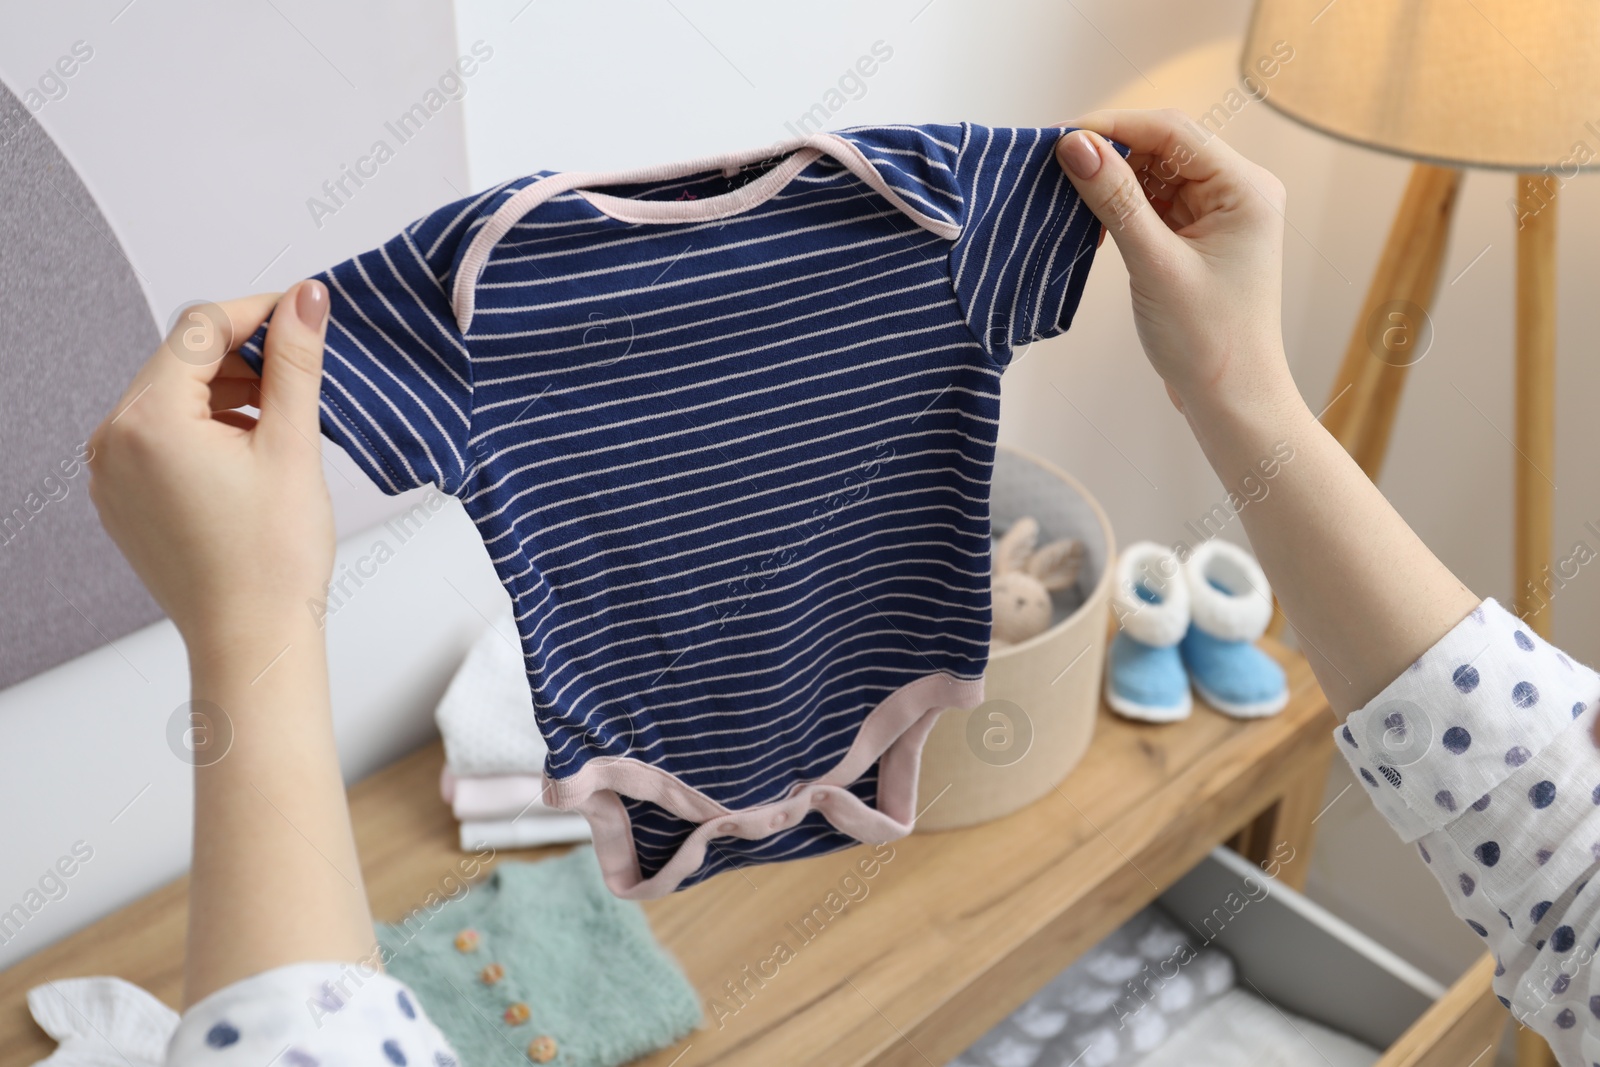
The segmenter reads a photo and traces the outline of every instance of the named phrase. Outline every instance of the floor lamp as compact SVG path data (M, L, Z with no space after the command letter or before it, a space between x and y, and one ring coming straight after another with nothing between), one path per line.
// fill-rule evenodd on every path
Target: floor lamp
M1503 169L1516 174L1506 222L1516 235L1516 388L1515 605L1535 629L1548 637L1551 614L1544 604L1543 583L1551 559L1554 452L1555 242L1558 191L1582 167L1600 165L1600 22L1590 4L1568 0L1295 0L1258 0L1241 63L1246 82L1283 114L1330 136L1417 160L1332 392L1325 422L1371 477L1380 471L1405 377L1436 289L1463 167Z
M1567 0L1258 0L1240 63L1247 88L1288 117L1330 136L1413 159L1415 164L1329 398L1324 422L1372 479L1380 473L1408 368L1420 357L1463 168L1495 168L1515 174L1507 222L1516 235L1514 604L1516 612L1548 638L1552 619L1543 588L1551 560L1554 460L1556 225L1558 190L1583 167L1600 165L1600 21L1590 3ZM1554 1064L1547 1047L1530 1031L1520 1030L1520 1067Z

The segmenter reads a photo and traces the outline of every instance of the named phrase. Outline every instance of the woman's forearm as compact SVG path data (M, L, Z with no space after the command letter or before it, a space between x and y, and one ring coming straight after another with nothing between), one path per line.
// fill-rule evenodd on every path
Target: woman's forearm
M1061 164L1124 255L1140 342L1221 479L1243 504L1239 512L1250 541L1336 713L1368 708L1336 741L1364 790L1438 878L1453 908L1497 957L1496 990L1522 1020L1551 1040L1565 1063L1589 1063L1600 991L1588 946L1600 944L1600 931L1579 894L1591 878L1600 809L1590 802L1600 756L1586 738L1595 727L1600 678L1533 636L1503 610L1474 611L1478 600L1426 548L1306 406L1289 376L1281 339L1282 243L1287 195L1282 183L1178 112L1109 111L1085 117L1057 145ZM1416 710L1372 704L1382 693Z
M1368 701L1475 606L1475 599L1422 544L1305 406L1289 374L1281 339L1282 240L1286 194L1282 183L1178 112L1105 111L1074 122L1093 131L1067 134L1056 149L1070 179L1116 242L1130 273L1130 289L1140 342L1225 485L1246 500L1242 478L1260 479L1261 463L1281 464L1265 498L1248 503L1240 513L1253 547L1336 712L1345 714ZM1278 457L1279 443L1294 453L1287 463ZM1106 137L1123 143L1127 156L1109 146Z
M304 960L354 961L371 957L374 935L354 843L333 739L323 635L309 615L264 639L191 650L192 701L212 716L195 758L194 860L191 875L185 1002L192 1003L227 984L276 966Z
M1280 381L1268 382L1232 404L1219 399L1186 403L1185 414L1210 463L1227 488L1248 499L1240 484L1247 475L1261 481L1261 463L1286 455L1264 497L1246 504L1239 515L1276 595L1334 709L1340 717L1365 704L1472 610L1479 600L1433 555L1304 403L1285 371ZM1251 362L1283 364L1281 355Z
M307 280L280 298L274 293L190 310L134 378L116 409L93 433L90 493L104 525L186 641L191 673L195 810L185 997L188 1004L249 975L295 961L358 961L374 943L333 741L323 634L303 604L325 591L334 555L334 524L318 446L321 361L330 298L323 283ZM249 337L270 316L260 379L229 348L233 339ZM257 407L259 418L235 409Z

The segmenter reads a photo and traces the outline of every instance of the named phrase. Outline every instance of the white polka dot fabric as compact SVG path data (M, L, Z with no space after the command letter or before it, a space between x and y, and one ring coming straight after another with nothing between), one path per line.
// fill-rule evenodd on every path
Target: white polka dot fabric
M47 982L29 991L28 1006L38 1024L60 1044L40 1067L458 1067L458 1058L405 983L354 963L310 962L283 966L236 982L199 1001L180 1017L146 991L123 980L109 977L84 977Z
M441 1032L429 1021L409 987L383 973L369 973L354 963L301 963L274 969L233 984L201 1000L184 1013L168 1046L166 1067L408 1067L457 1067L458 1059Z
M1600 866L1600 750L1593 740L1600 676L1550 645L1491 599L1482 604L1337 732L1337 743L1376 805L1405 840L1413 841L1445 891L1454 911L1482 938L1498 962L1495 990L1520 1020L1546 1037L1562 1066L1600 1063L1600 978L1593 964L1600 947L1600 884L1584 893Z

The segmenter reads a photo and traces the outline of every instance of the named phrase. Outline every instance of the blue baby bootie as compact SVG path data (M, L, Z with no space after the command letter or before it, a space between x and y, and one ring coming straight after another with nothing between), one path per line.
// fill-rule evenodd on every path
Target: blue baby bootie
M1180 645L1182 659L1198 696L1217 710L1237 718L1260 718L1280 712L1288 702L1287 679L1280 665L1251 643L1263 636L1273 612L1271 590L1257 561L1244 548L1214 539L1199 547L1184 565L1193 620Z
M1178 646L1190 623L1189 591L1182 566L1169 548L1149 542L1139 542L1127 547L1118 558L1111 603L1120 628L1111 643L1106 674L1106 702L1116 712L1128 718L1150 722L1174 722L1189 716L1192 706L1189 684Z

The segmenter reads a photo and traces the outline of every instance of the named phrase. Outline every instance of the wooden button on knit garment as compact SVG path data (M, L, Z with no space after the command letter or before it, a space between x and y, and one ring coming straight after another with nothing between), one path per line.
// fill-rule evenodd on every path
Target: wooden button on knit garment
M454 939L454 946L460 953L470 953L478 947L480 939L478 933L474 930L469 928L459 932Z
M479 976L481 982L486 985L492 985L500 981L505 975L505 968L500 963L491 963L481 970Z
M525 1003L517 1002L507 1007L502 1016L508 1024L519 1025L527 1022L530 1017L530 1009Z
M547 1035L541 1035L530 1042L527 1051L527 1055L530 1060L537 1063L548 1063L557 1055L558 1047L555 1041Z

